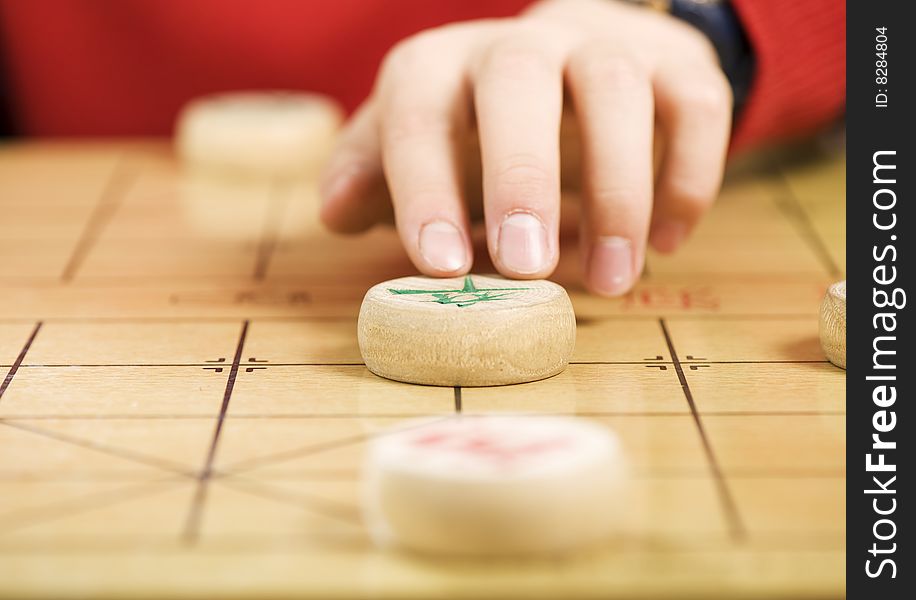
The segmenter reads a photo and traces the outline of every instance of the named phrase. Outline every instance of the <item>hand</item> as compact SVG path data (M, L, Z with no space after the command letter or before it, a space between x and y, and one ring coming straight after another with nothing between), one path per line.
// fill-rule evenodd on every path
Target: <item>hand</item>
M322 220L334 231L362 231L382 219L392 204L398 232L412 261L423 274L454 277L470 270L472 257L465 183L466 143L475 125L480 149L482 189L488 248L496 269L509 278L542 278L554 271L559 255L560 155L559 131L566 87L581 133L583 201L580 235L586 284L593 291L611 297L628 291L641 273L648 239L658 251L673 252L713 202L721 183L731 124L731 91L710 43L699 31L667 15L609 0L552 0L539 3L519 18L460 23L423 32L398 44L386 57L371 96L354 115L328 165L323 184ZM653 151L660 156L657 176L653 164Z

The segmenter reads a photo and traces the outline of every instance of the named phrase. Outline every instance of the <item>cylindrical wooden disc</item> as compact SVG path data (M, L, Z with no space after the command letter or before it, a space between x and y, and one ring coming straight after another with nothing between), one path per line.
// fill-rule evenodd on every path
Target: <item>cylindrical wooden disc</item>
M244 175L266 177L298 177L314 174L329 154L343 118L343 111L333 99L322 95L298 92L264 91L217 94L196 99L183 108L177 122L175 140L177 152L186 165L225 175Z
M564 370L574 349L576 325L571 302L562 286L543 280L512 281L496 276L469 275L465 277L440 279L416 276L393 280L376 285L367 292L361 307L358 326L359 346L366 365L374 373L386 378L413 383L446 386L486 386L528 382L552 376Z
M842 281L829 287L820 309L819 334L822 348L827 358L835 365L844 369L846 368L846 281Z
M631 514L632 506L626 458L616 435L610 429L586 420L544 416L488 415L430 419L397 424L397 429L375 437L369 445L361 476L363 516L370 536L378 545L437 555L478 556L558 555L593 546L612 536Z

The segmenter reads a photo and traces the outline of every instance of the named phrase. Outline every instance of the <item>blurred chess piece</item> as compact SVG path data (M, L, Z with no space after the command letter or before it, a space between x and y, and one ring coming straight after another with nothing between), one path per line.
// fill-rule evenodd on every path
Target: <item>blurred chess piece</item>
M330 152L343 120L344 111L336 101L323 95L297 92L274 91L270 92L237 92L202 97L192 101L181 111L176 125L175 140L176 152L186 167L231 177L302 178L316 179L319 171Z
M826 356L830 362L839 367L846 369L846 280L831 285L828 289L820 309L819 333L821 345Z
M318 94L282 91L224 93L201 97L190 102L180 113L175 130L175 151L183 166L180 194L182 212L193 229L205 237L256 244L268 228L286 240L320 230L318 223L319 200L317 186L319 172L330 153L343 120L344 110L331 98Z

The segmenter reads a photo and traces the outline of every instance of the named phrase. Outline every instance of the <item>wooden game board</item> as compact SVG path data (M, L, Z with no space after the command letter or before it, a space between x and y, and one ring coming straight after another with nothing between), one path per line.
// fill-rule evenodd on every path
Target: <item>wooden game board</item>
M844 158L731 174L721 200L684 251L668 259L650 255L647 275L636 291L620 301L587 296L577 285L575 251L567 248L556 279L569 287L580 322L574 361L565 373L546 381L502 388L454 389L413 386L375 378L359 361L355 322L361 296L373 282L412 272L391 232L380 230L358 239L332 238L317 226L312 184L220 183L182 176L164 144L32 143L0 146L0 596L396 597L781 596L841 596L845 578L845 373L824 361L817 339L817 309L827 284L844 277ZM603 548L563 560L440 561L377 551L368 543L358 512L358 467L365 440L406 418L456 413L577 414L615 428L628 451L641 503L625 532Z

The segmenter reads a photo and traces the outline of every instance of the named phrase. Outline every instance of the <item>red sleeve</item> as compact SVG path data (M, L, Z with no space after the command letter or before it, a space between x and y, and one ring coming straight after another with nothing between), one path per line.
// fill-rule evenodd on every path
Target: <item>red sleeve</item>
M228 90L276 88L309 90L333 96L352 110L370 91L378 63L395 42L419 31L454 21L515 15L532 0L296 0L186 0L0 0L0 59L5 59L12 115L19 133L36 136L74 136L165 135L171 131L175 116L182 105L194 96Z
M516 13L530 0L491 0L487 4L457 0L259 0L199 0L186 4L145 0L122 2L86 0L0 0L0 34L12 89L12 109L22 133L37 135L144 135L169 133L176 110L192 96L226 89L278 87L310 89L333 95L351 109L369 90L380 57L397 40L416 31L450 21ZM757 60L756 81L734 133L734 149L807 133L843 113L845 89L845 6L842 0L732 0L753 44Z
M777 142L811 133L842 115L845 109L846 78L845 65L846 10L844 0L731 0L755 52L756 66L755 78L746 103L734 129L732 144L733 151L768 142Z

